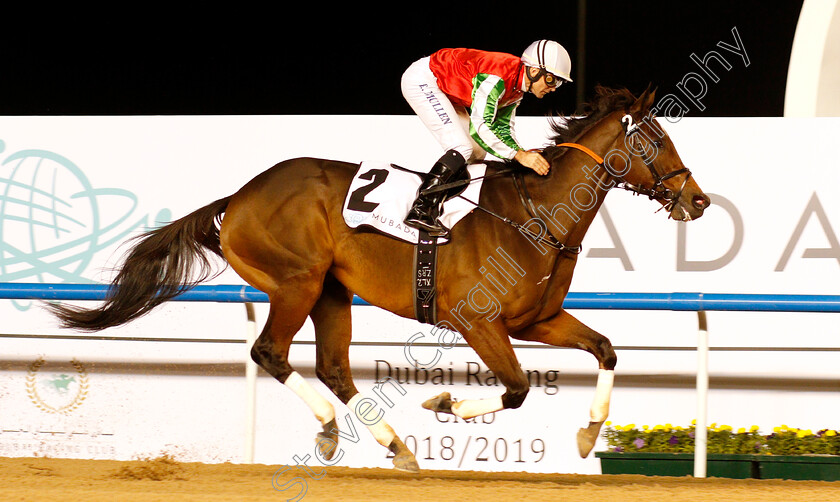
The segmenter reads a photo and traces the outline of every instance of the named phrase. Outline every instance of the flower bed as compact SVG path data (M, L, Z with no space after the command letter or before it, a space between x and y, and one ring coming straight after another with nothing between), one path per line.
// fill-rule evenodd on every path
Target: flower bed
M707 430L707 476L737 478L840 480L840 433L829 428L815 432L783 426L775 428L772 434L761 434L758 427L734 430L730 426L713 424ZM636 474L674 476L684 476L693 474L695 427L674 427L669 424L638 428L633 424L625 426L615 426L607 422L603 435L610 449L606 452L597 452L596 457L600 458L603 474Z
M785 425L775 428L772 434L762 434L757 426L746 429L742 428L735 431L731 426L712 423L707 430L707 454L756 454L779 455L840 455L840 432L832 429L825 429L815 432L809 430L790 428ZM693 453L695 445L695 423L688 427L672 426L671 424L637 427L633 424L620 426L607 422L603 435L611 452Z

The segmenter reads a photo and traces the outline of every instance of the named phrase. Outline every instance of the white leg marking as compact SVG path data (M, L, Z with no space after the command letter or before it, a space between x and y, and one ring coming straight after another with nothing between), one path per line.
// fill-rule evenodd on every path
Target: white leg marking
M503 410L502 398L500 396L495 398L459 401L452 404L452 413L461 418L467 419L493 412Z
M614 371L610 370L600 369L598 376L595 395L593 400L590 412L590 417L592 422L600 422L605 421L609 413L610 398L614 380Z
M363 424L367 426L373 436L379 444L388 447L396 436L394 430L383 420L384 410L380 409L376 410L377 403L374 399L365 397L360 393L358 393L348 400L347 406L353 411L355 415Z
M304 379L300 374L295 371L287 379L284 384L294 392L308 405L322 425L327 424L335 418L335 413L333 405L323 397L309 384Z

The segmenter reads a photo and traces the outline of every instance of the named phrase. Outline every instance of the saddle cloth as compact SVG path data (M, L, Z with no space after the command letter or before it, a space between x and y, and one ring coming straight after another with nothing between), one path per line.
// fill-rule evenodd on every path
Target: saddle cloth
M403 221L414 201L421 183L423 174L405 170L384 162L374 161L364 161L359 167L352 181L346 197L343 209L343 217L348 226L354 228L365 226L407 242L417 244L419 237L418 229L404 225ZM460 220L474 209L474 205L459 197L451 197L445 201L440 221L450 229ZM486 164L474 164L467 167L470 177L477 181L467 184L461 195L470 201L477 202L486 168ZM439 238L437 242L442 244L448 242L448 238Z

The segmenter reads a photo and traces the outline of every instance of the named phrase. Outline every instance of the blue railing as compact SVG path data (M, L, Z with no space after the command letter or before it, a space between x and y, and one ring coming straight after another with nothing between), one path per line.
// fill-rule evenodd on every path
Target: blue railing
M571 309L656 310L691 311L760 311L791 312L840 312L840 295L742 294L688 293L572 293L567 294L563 307ZM0 299L79 300L101 301L107 296L108 285L94 284L0 283ZM244 285L200 285L176 297L173 301L260 303L268 302L268 295L254 288ZM353 305L370 305L356 295Z

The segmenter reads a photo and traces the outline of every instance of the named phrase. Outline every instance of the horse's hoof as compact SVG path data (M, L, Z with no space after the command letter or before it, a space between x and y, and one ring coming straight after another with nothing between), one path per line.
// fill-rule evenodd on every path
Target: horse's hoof
M410 454L395 456L393 462L394 468L401 471L415 473L419 472L420 468L414 456Z
M422 407L429 410L442 413L452 414L452 401L450 393L445 392L422 403Z
M579 429L577 436L578 447L581 458L586 458L594 447L596 441L598 437L603 421L599 422L590 422L588 427Z
M323 431L318 433L316 437L316 442L320 455L326 460L331 460L338 449L337 445L338 441L338 427L335 418L323 426Z
M394 455L393 462L395 469L413 473L419 472L419 466L414 455L398 437L395 437L388 448Z

